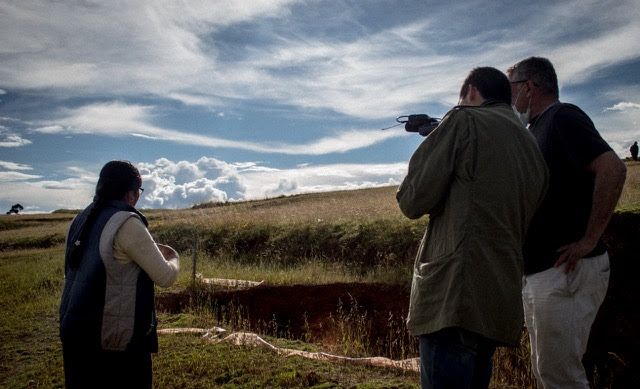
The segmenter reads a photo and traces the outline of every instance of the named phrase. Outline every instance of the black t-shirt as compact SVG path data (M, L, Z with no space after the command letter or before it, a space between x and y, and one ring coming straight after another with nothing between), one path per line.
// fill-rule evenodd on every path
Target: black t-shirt
M581 239L584 235L591 210L594 185L594 175L587 170L588 165L597 157L611 149L599 134L590 118L577 106L564 103L557 103L532 120L529 129L536 139L550 171L549 189L543 203L532 220L524 247L524 274L532 274L551 268L559 257L558 248L564 245ZM598 255L607 251L601 239L595 248L587 257Z

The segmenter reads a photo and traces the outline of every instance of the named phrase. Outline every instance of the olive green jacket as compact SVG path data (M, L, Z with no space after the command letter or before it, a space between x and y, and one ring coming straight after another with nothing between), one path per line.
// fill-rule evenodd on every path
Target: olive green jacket
M396 195L400 208L407 217L414 219L429 214L429 222L415 261L407 327L413 335L427 334L452 326L465 328L503 344L514 344L518 341L523 321L521 290L523 261L522 246L529 223L546 191L548 174L545 162L534 139L518 120L509 105L489 102L477 107L456 107L447 114L440 125L420 145L410 160L408 172Z

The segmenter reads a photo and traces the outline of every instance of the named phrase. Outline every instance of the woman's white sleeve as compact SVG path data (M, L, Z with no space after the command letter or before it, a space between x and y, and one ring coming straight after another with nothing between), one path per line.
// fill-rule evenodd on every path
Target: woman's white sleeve
M136 217L132 217L126 220L116 234L115 239L116 244L127 256L131 260L141 267L153 281L157 285L161 287L167 287L171 285L176 281L179 271L179 256L177 255L166 261L154 241L148 230L144 225L141 220Z

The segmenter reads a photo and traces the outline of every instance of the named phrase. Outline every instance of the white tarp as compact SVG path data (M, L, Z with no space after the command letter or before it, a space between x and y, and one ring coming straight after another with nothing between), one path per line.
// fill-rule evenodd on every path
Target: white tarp
M393 360L383 357L369 357L357 358L341 356L320 352L311 352L285 348L279 348L269 343L255 333L241 332L233 333L223 338L219 338L227 331L218 327L214 327L210 329L192 328L180 328L162 329L158 330L158 334L170 334L189 333L202 334L204 338L216 343L221 342L225 342L240 346L247 346L264 348L285 356L298 356L310 359L339 362L350 363L372 366L394 368L409 371L419 372L419 358L415 358L400 360Z

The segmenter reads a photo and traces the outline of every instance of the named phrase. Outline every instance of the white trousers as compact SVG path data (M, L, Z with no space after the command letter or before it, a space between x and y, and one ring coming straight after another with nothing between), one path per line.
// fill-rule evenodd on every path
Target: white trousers
M584 258L578 262L576 269L568 275L564 273L565 266L554 268L525 277L523 283L523 300L526 326L530 336L532 368L539 388L549 389L562 388L590 388L582 362L582 358L586 350L592 324L606 294L609 280L609 257L606 253L597 257Z

